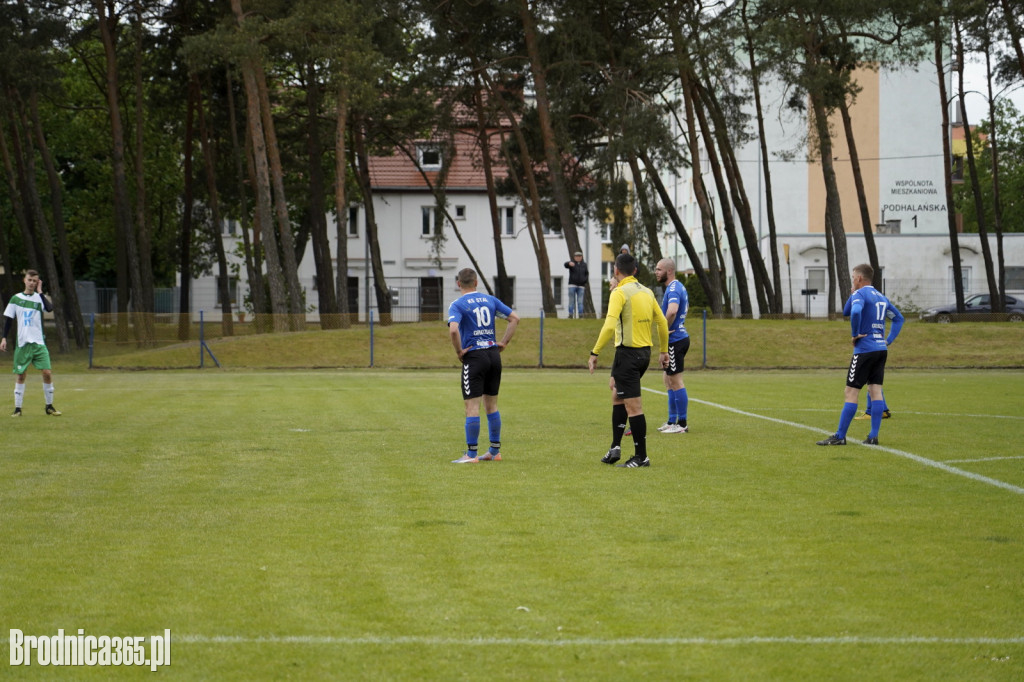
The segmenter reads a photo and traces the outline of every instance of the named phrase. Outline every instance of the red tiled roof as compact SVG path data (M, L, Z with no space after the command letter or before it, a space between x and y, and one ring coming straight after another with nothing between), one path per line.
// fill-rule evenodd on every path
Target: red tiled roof
M455 155L448 173L446 185L447 191L469 190L482 191L486 189L478 139L474 130L463 130L456 133L453 140ZM414 190L429 191L427 183L417 166L405 153L397 150L392 156L372 156L369 160L371 185L375 191ZM504 161L500 157L500 136L493 133L489 136L492 164L496 176L503 177L506 173ZM426 171L425 174L431 183L437 183L440 171ZM423 140L420 145L430 145L430 140Z

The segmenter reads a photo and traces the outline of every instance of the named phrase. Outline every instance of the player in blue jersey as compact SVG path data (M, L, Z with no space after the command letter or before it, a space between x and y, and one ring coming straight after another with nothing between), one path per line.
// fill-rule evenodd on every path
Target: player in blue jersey
M878 445L878 432L883 418L884 404L882 397L882 387L888 346L892 344L900 332L904 322L904 316L887 298L871 286L873 268L866 263L852 268L852 284L853 292L848 303L850 316L851 334L854 350L847 376L844 404L836 433L816 444L825 446L834 445L845 445L847 430L857 411L860 389L867 383L871 404L871 430L864 444ZM885 330L887 320L891 321L888 336Z
M854 420L867 420L871 419L872 405L872 401L869 394L867 398L865 413L854 417ZM883 390L881 401L882 401L882 418L887 419L892 416L885 398ZM849 318L851 314L851 305L854 298L851 295L844 306L843 316Z
M452 345L462 363L461 388L465 406L465 431L467 451L453 463L475 463L479 461L497 461L501 459L500 450L501 419L497 402L502 370L500 353L510 341L519 323L519 316L505 304L493 296L477 292L478 279L475 270L466 267L457 274L457 282L462 295L449 306L448 316L449 332ZM490 447L483 455L477 453L480 424L480 408L482 400L487 417ZM501 341L496 341L495 321L498 317L506 319L508 323Z
M672 259L664 258L655 266L655 275L658 282L666 288L660 305L669 325L669 362L664 371L664 380L668 395L668 419L657 431L670 434L687 432L688 395L683 380L684 359L690 345L690 339L685 327L685 320L688 310L688 292L681 282L676 279L676 264Z

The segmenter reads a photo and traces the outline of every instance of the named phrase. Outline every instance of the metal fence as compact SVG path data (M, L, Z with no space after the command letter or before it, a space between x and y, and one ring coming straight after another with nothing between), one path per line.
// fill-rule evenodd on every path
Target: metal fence
M350 322L366 324L371 313L377 321L403 323L444 320L448 306L459 294L452 278L395 278L388 280L391 315L382 316L373 284L364 279L351 283L349 291ZM940 279L885 279L881 290L904 314L914 315L930 307L956 302L951 282ZM783 317L828 318L827 285L804 279L782 282ZM101 320L117 311L117 291L111 288L83 288L87 283L77 283L83 315L99 314ZM540 317L543 307L543 298L540 282L515 281L512 307L524 318ZM155 313L158 321L169 323L177 319L179 311L179 289L175 287L155 289ZM305 324L321 325L321 316L326 327L341 326L339 319L327 319L315 309L315 294L306 291L308 311L303 317ZM567 293L562 286L555 285L553 293L556 305L555 317L566 317ZM729 287L732 316L740 318L735 279L730 277ZM603 312L608 290L602 285L604 291L590 290L594 307ZM233 314L236 321L253 323L256 318L268 320L268 316L255 316L243 309L235 308ZM206 322L220 322L222 314L219 308L212 306L204 310ZM753 317L762 317L752 294ZM190 312L191 321L198 323L200 310ZM278 324L259 331L271 331L282 326ZM843 302L837 299L835 308L840 312ZM1007 293L1024 295L1024 291L1011 291ZM294 328L297 323L289 323L286 328ZM965 291L965 296L977 292Z

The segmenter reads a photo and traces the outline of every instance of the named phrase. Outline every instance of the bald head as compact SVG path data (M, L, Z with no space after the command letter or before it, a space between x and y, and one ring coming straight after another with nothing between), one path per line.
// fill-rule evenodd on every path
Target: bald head
M667 284L675 279L676 269L676 264L672 259L664 258L658 262L655 268L655 276L659 284Z

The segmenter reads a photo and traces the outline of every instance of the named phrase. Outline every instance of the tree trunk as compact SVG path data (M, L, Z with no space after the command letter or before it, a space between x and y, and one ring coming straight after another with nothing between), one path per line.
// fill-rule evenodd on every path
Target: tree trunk
M700 154L692 96L689 67L681 63L680 71L688 131L687 139L691 162L693 190L701 215L701 223L705 244L705 251L708 262L707 268L710 274L708 279L711 289L707 292L710 307L715 314L722 314L724 292L721 281L722 272L716 250L715 227L713 223L713 211L704 184L700 166ZM680 48L676 46L677 54Z
M353 128L353 145L356 157L356 176L363 196L366 216L366 237L370 254L370 263L364 264L368 269L372 269L377 306L381 325L386 327L392 323L392 308L390 294L384 275L373 202L372 185L368 164L368 154L366 150L364 124L361 117L355 117Z
M178 327L178 339L184 341L189 339L191 330L190 317L192 270L192 240L194 205L194 181L193 160L195 113L198 103L198 90L194 81L190 80L186 97L186 112L182 154L183 168L182 217L178 238L179 246L179 271L180 277Z
M962 314L965 310L962 271L953 191L951 142L950 138L949 99L946 87L944 63L944 33L942 20L936 19L933 24L934 44L934 57L937 73L942 121L941 131L944 165L944 182L947 217L957 311Z
M252 62L259 99L259 105L263 120L263 131L266 137L266 152L270 165L270 176L273 193L273 208L277 223L279 244L289 310L289 329L300 330L305 327L305 314L302 298L302 288L298 280L296 255L290 217L284 187L284 175L264 70L260 62Z
M336 95L335 160L335 195L336 217L337 267L336 298L339 312L339 327L348 329L351 324L348 291L348 201L346 193L348 151L346 143L346 137L348 125L349 95L348 86L344 83L338 87Z
M319 128L319 117L323 96L322 86L314 65L310 62L307 66L306 104L307 108L307 132L306 136L309 172L309 199L312 247L317 280L318 306L322 328L336 328L338 309L334 286L334 277L326 217L326 189L322 163L324 151Z
M817 136L826 195L826 210L828 219L824 228L832 241L835 268L838 285L838 293L830 287L829 296L829 307L830 315L834 312L837 293L840 301L845 302L851 293L851 285L846 238L842 215L838 185L834 166L832 140L826 110L821 98L821 93L812 92L808 93L811 99L814 130Z
M25 212L19 188L19 176L12 163L11 153L7 144L7 137L3 123L3 117L0 117L0 153L7 182L7 189L16 223L21 233L26 253L31 254L35 253L34 239L30 230L28 218ZM8 255L5 259L5 266L2 278L4 293L8 297L17 291L20 284L13 275L14 269ZM13 133L12 143L18 148L17 139L17 127L11 118Z
M694 113L705 145L709 163L715 183L723 213L722 217L727 238L740 300L740 314L745 317L752 317L752 309L745 269L732 210L728 202L729 190L724 180L722 164L717 153L715 140L698 93L697 85L691 81L691 88L688 94L684 93L684 97L690 97L688 104ZM759 291L759 307L764 313L764 291Z
M135 336L140 345L150 343L156 337L152 317L141 310L143 286L139 258L139 254L128 189L125 156L125 139L123 123L121 119L118 68L114 32L118 17L113 14L108 15L105 0L93 0L106 61L105 88L111 129L113 182L116 228L120 236L118 241L124 243L123 262L119 262L119 314L127 311L128 301L121 298L122 290L128 290L121 283L127 281L130 285ZM127 278L120 272L121 268L126 268ZM123 315L119 315L119 331L121 328Z
M134 44L135 116L135 146L134 151L135 193L136 209L135 216L139 257L139 267L142 288L140 294L142 311L155 312L154 278L152 264L152 252L147 205L147 196L144 170L145 166L144 131L146 110L143 71L143 44L144 34L141 2L135 0L133 26L135 38Z
M833 227L831 213L826 209L824 217L826 249L827 257L828 287L829 295L827 307L827 315L830 320L834 318L837 310L834 293L836 289L835 243L835 231Z
M667 211L688 256L690 263L707 298L714 314L718 315L722 313L720 302L717 310L714 306L715 299L712 295L714 289L707 272L702 265L697 252L686 228L679 216L672 198L664 185L656 168L646 153L641 151L637 156L643 161L649 177L654 185L664 207Z
M631 151L628 155L628 161L634 180L634 189L641 208L641 217L649 245L651 262L655 265L662 260L661 244L658 235L658 222L650 202L646 186L642 178L640 167L635 152Z
M999 0L1003 10L1007 28L1010 36L1014 52L1017 58L1018 65L1022 76L1024 76L1024 47L1022 47L1022 34L1020 24L1015 16L1009 0Z
M288 318L289 309L279 251L272 217L270 175L259 101L259 95L254 67L249 59L243 59L242 68L246 91L248 130L248 137L252 145L251 152L256 179L257 216L255 220L261 235L262 251L267 271L266 276L269 293L273 329L280 332L289 330ZM233 5L239 4L241 0L232 0Z
M762 173L765 184L765 208L769 231L769 248L771 253L773 289L774 293L774 310L780 314L783 309L783 301L781 281L781 264L779 259L772 184L763 109L761 98L759 71L751 38L752 34L747 19L747 2L744 0L742 10L743 19L746 36L746 45L750 65L751 81L753 92L760 150Z
M986 40L985 58L986 64L986 80L988 93L990 130L988 140L988 147L991 153L992 190L993 224L996 236L996 252L997 282L999 293L998 301L993 303L993 312L1004 312L1006 291L1005 284L1005 263L1003 237L1003 208L1000 190L999 149L998 131L996 124L996 112L995 97L992 86L993 76L991 66L991 42Z
M510 172L509 176L516 188L526 215L528 231L538 264L538 274L542 295L542 308L546 317L557 317L557 308L552 292L550 262L544 238L540 210L540 194L533 169L534 165L520 127L516 127L514 131L520 151L520 162L524 170L523 174L526 185L525 189L517 173ZM515 168L506 145L501 146L505 150L508 168Z
M229 69L226 74L229 121L239 198L240 231L242 235L244 255L250 301L254 314L263 314L269 310L264 294L265 288L260 267L257 266L258 260L255 247L249 241L249 212L247 207L246 166L252 171L250 175L255 176L252 156L246 143L244 150L238 139L238 124L231 76Z
M870 264L874 273L872 284L877 291L882 291L882 272L878 258L874 235L863 179L849 108L844 97L844 99L840 106L847 144L851 160L851 167L856 189L863 231Z
M569 257L578 250L582 250L572 213L572 209L567 186L563 171L563 156L556 143L554 127L551 118L551 110L548 94L545 67L541 60L536 24L530 8L528 0L518 0L520 15L524 30L523 35L534 83L538 120L546 161L551 178L553 197L557 206L561 229L563 234ZM593 309L593 305L588 288L585 292L584 311Z
M70 351L63 291L63 285L60 278L53 249L53 242L48 221L44 213L36 179L35 150L32 141L32 129L22 103L19 99L18 104L21 128L24 132L24 165L26 173L24 184L27 190L26 202L29 206L36 232L36 241L39 245L42 257L39 269L46 279L44 290L52 298L54 320L60 352L65 353Z
M222 228L222 221L217 184L216 166L210 130L206 120L204 99L202 98L198 75L192 74L191 78L198 94L197 109L201 143L207 186L208 201L212 220L211 238L218 266L218 296L221 313L221 324L222 334L227 337L233 336L232 303L230 297L230 276L221 232Z
M61 278L64 283L63 289L67 319L70 321L77 349L83 349L88 344L86 331L75 284L75 278L70 256L70 250L63 215L63 192L61 180L58 173L43 130L38 108L38 96L33 90L29 102L30 106L29 111L33 124L36 140L45 168L49 184L51 210L59 257Z
M33 226L34 220L30 206L25 206L30 194L26 180L28 176L24 162L25 157L15 104L17 93L9 87L6 92L8 105L7 110L11 147L10 153L4 147L4 161L8 179L12 204L21 233L26 257L33 266L42 262L43 259ZM17 281L16 288L21 284Z
M995 276L986 223L985 206L978 176L976 160L974 154L973 136L968 117L963 80L964 58L964 50L961 23L955 19L954 27L959 76L958 80L959 100L964 129L966 146L966 158L976 213L979 237L985 266L986 278L994 312L999 312L1002 308L1002 303L999 299L999 290Z
M761 315L777 311L772 303L775 297L771 279L764 262L760 247L760 237L754 226L749 200L735 154L735 150L728 134L728 125L719 102L714 92L697 83L696 88L710 115L713 123L714 136L721 154L722 164L729 190L729 195L738 214L754 279L755 292ZM723 204L723 211L728 207Z
M505 301L512 300L512 288L507 272L504 258L500 216L491 155L490 141L484 107L485 91L478 73L474 74L475 84L473 99L477 125L477 136L481 154L481 167L484 174L487 192L496 262L496 295L499 300Z

